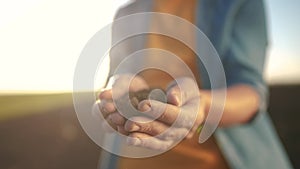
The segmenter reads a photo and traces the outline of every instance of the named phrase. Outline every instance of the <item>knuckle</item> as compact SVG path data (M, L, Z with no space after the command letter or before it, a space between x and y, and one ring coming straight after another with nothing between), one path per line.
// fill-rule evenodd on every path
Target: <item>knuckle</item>
M153 134L153 128L149 123L145 123L141 125L141 130L146 133L151 134Z
M138 124L132 121L128 120L125 122L124 128L125 130L130 132L135 131L139 131L140 129L141 128L137 125Z

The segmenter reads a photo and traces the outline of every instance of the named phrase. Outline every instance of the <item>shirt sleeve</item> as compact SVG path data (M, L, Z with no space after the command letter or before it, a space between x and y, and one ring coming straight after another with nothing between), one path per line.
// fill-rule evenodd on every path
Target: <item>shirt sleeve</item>
M247 84L251 86L259 93L260 97L260 106L259 111L266 111L267 90L266 85L263 78L264 66L266 53L267 41L267 36L265 15L264 6L262 0L248 0L243 3L233 19L231 32L230 33L230 39L229 44L224 56L223 60L223 64L225 72L227 85L230 86L237 84Z

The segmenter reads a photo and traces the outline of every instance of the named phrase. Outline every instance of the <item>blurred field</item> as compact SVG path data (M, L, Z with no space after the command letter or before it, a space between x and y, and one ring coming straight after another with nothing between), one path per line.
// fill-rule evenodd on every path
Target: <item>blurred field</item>
M39 114L44 111L59 108L68 105L72 105L72 94L70 93L65 93L63 94L24 94L0 95L0 121L5 120L16 117L21 117L26 115Z
M300 116L300 104L299 100L300 96L300 85L285 85L281 86L270 86L270 93L269 112L281 139L286 149L295 168L295 169L300 168L300 162L299 158L300 154L300 122L299 124Z
M1 95L0 98L0 169L57 169L96 168L97 166L100 153L100 148L90 140L81 128L73 108L71 92L62 94L43 94Z
M72 101L72 93L65 93L63 94L48 94L0 95L0 169L49 169L92 169L96 168L101 149L88 138L81 128L73 108ZM271 86L270 90L271 94L269 111L272 117L281 138L286 147L292 161L296 168L300 168L300 162L298 158L300 154L300 149L299 145L300 139L300 127L299 123L300 111L298 99L300 95L300 85L294 85L292 86Z

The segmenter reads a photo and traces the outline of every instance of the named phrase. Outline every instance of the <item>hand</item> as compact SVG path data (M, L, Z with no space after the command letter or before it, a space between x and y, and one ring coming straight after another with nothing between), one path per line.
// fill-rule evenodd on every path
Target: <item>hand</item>
M165 150L171 147L175 143L176 143L185 137L191 138L196 131L199 125L204 121L205 115L203 106L199 106L200 104L199 91L197 86L193 80L188 78L176 79L177 82L173 82L167 90L167 103L163 103L155 100L143 100L138 106L139 110L144 113L153 118L148 118L144 116L139 116L133 117L126 121L124 126L125 132L129 133L128 143L132 145L158 150ZM152 119L156 117L156 121Z
M138 76L134 76L130 74L125 74L121 75L118 75L111 78L110 79L108 85L105 89L100 92L99 97L100 101L97 101L94 106L97 108L99 108L100 112L98 110L97 112L102 114L102 116L107 120L102 122L103 126L106 130L107 131L111 131L116 130L121 133L126 135L128 134L124 129L124 125L126 120L124 116L118 111L115 105L114 101L121 98L130 92L136 92L142 90L149 89L149 87L145 81L140 77Z

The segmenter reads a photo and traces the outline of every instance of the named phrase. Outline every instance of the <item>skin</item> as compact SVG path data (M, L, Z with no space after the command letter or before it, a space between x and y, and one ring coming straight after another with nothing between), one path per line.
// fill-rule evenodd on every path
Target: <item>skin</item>
M243 84L238 84L227 88L227 93L225 105L223 115L219 124L219 127L228 127L228 126L244 124L250 121L254 115L255 115L258 110L260 99L258 94L256 90L251 87L251 86ZM211 94L210 90L200 90L202 97L200 97L205 99L205 113L207 113L211 105Z
M100 93L99 98L101 101L98 105L102 114L107 121L106 125L108 124L122 134L130 136L126 142L131 145L145 147L150 149L163 150L168 149L175 141L184 137L191 138L195 133L198 126L203 123L208 113L211 103L211 94L210 90L199 90L196 92L191 92L181 93L180 88L176 85L171 85L167 89L167 103L145 100L139 103L138 108L139 111L147 113L151 117L158 117L155 121L150 121L153 119L143 116L136 116L129 119L124 118L116 109L112 101L112 89L110 88L104 90ZM223 115L219 124L219 127L225 127L242 124L247 122L254 116L258 109L259 97L256 91L248 85L242 84L237 84L226 89L227 91L227 95ZM137 91L150 88L141 77L136 77L131 83L129 89L131 91ZM125 93L119 92L120 91L126 91L121 85L117 87L117 84L124 84L121 82L129 79L121 76L115 81L115 88L121 89L117 92L120 98ZM179 120L169 132L168 130L178 117L180 111L182 111L182 118L187 120ZM181 85L189 89L190 82L187 78L180 81ZM192 120L190 117L196 118L194 125L190 126L187 122ZM164 111L157 115L157 113L162 107ZM196 116L191 115L192 112L196 112ZM195 96L200 96L200 98Z

